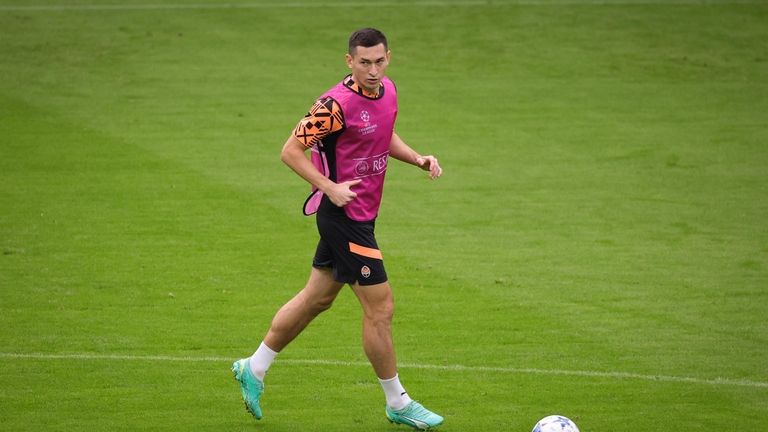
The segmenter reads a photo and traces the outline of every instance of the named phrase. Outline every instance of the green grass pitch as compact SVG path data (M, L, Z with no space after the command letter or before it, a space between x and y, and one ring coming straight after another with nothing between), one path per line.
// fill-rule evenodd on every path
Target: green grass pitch
M377 231L398 302L394 330L403 381L413 397L446 417L442 431L528 431L539 418L556 413L572 417L584 432L623 432L764 430L768 417L768 6L763 1L396 1L291 1L0 0L0 430L373 431L406 430L386 423L381 391L360 347L360 310L349 290L277 359L267 378L263 421L255 422L245 411L228 366L257 347L276 309L303 285L317 238L313 220L299 212L309 187L278 160L282 143L313 100L347 73L343 58L348 33L361 26L379 26L391 38L392 62L389 72L400 92L399 133L413 148L439 156L446 174L434 183L416 169L392 162Z

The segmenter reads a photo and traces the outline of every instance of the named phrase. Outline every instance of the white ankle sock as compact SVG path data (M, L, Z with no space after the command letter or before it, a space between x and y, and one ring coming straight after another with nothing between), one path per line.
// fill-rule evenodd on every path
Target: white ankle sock
M254 354L250 358L249 364L251 373L263 382L266 373L278 353L269 348L263 341Z
M408 395L406 391L400 382L399 375L395 375L395 377L388 379L378 379L384 391L386 397L387 405L394 410L398 410L403 408L413 400Z

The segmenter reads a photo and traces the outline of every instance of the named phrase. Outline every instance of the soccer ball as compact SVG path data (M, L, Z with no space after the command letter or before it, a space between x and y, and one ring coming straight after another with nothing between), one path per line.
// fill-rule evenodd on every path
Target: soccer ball
M559 415L552 415L544 418L537 422L532 431L533 432L580 432L577 426L569 418Z

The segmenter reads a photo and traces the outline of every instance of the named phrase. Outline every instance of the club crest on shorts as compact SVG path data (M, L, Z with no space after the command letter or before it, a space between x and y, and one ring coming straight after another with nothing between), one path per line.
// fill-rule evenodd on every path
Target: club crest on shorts
M371 274L371 271L369 267L367 266L363 266L361 269L361 275L365 278L369 278Z

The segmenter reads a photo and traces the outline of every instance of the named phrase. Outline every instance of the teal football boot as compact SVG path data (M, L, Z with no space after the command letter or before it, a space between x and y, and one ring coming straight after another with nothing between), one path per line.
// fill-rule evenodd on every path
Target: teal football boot
M406 425L421 430L427 430L438 426L444 422L443 417L428 410L419 403L415 401L411 401L407 406L399 410L394 410L387 406L386 409L386 415L389 421L393 423Z
M242 395L247 411L251 413L257 420L262 418L262 412L259 403L260 398L264 390L264 385L262 381L257 378L251 373L249 365L249 359L245 358L234 362L232 366L232 371L236 380L240 383Z

